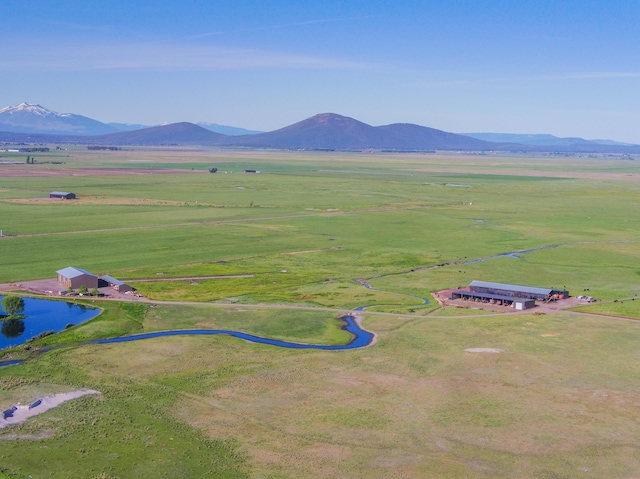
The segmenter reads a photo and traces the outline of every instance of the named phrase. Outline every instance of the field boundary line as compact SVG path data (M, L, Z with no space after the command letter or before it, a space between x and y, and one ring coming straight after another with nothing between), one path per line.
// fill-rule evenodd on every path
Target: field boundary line
M2 238L10 239L28 237L39 237L55 235L65 235L109 232L118 231L125 231L182 227L210 225L218 225L262 221L271 221L285 219L292 219L314 217L347 215L361 213L370 213L392 211L405 211L425 209L430 208L429 206L412 206L410 207L385 207L369 209L341 211L337 211L290 215L230 219L182 223L158 224L124 227L119 227L87 230L67 231L32 233L10 235L4 234Z

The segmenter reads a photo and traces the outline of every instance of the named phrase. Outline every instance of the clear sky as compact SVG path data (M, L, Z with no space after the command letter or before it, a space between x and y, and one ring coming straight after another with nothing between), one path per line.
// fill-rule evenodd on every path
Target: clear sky
M367 1L139 0L3 0L0 4L2 23L0 50L0 107L33 102L55 111L80 114L105 122L156 124L164 122L201 121L271 131L322 112L334 112L375 125L405 122L456 132L544 133L640 143L640 2L636 0L479 0Z

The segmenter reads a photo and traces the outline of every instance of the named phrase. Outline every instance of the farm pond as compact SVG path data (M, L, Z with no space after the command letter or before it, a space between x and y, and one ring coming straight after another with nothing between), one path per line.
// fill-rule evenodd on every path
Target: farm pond
M72 325L77 325L92 319L100 313L100 309L61 301L23 297L25 307L21 314L21 319L8 320L0 321L0 349L23 345L29 340L43 333L50 331L59 332ZM1 301L4 296L0 296ZM4 312L0 313L4 316Z

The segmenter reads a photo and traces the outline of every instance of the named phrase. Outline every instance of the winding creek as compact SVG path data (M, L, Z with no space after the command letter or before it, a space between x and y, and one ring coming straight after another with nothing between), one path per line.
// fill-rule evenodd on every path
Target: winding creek
M351 334L352 338L347 344L339 345L328 345L299 343L268 338L231 330L219 330L197 329L162 331L138 334L107 339L92 340L85 344L106 344L126 342L169 336L202 335L226 335L254 343L292 349L306 349L340 351L362 348L371 344L374 338L374 334L361 328L353 315L346 315L340 318L344 323L342 329ZM25 298L25 313L29 319L37 311L37 317L43 316L44 303L53 303L59 314L51 316L57 319L54 326L51 322L46 322L47 329L59 332L68 324L78 324L92 318L98 314L99 310L83 307L70 303L48 300ZM533 249L517 251L500 255L450 264L470 264L497 258L508 257L516 258L520 255L559 246L552 245ZM9 342L0 340L0 349L21 345L44 331L41 326L30 327L29 334L17 342L13 339ZM416 298L422 301L425 305L430 303L428 299L412 294L387 291L374 289L366 280L356 280L357 283L370 290L396 294ZM22 360L0 361L0 367L21 364ZM354 311L363 311L370 306L358 306ZM75 311L74 307L79 309L83 314ZM69 316L69 311L73 311L74 315Z
M339 318L345 322L345 324L342 329L348 332L353 336L349 343L342 345L323 345L298 343L267 338L253 335L237 331L225 330L208 330L204 329L161 331L134 335L115 338L91 341L91 343L102 344L116 343L169 336L192 335L227 335L255 343L263 344L292 349L307 349L330 350L335 351L361 348L370 344L373 339L374 335L360 327L353 316L349 315Z
M225 335L245 340L253 343L262 344L291 349L309 349L338 351L362 348L371 344L374 338L374 334L361 328L353 315L347 315L340 318L344 323L342 329L348 332L352 335L352 339L348 343L341 345L328 345L299 343L268 338L231 330L218 330L196 329L161 331L145 333L106 339L100 339L89 341L83 344L108 344L135 341L154 338L172 336L203 335ZM23 363L23 360L12 360L8 361L0 361L0 367L14 365Z
M558 244L550 245L526 250L522 250L514 252L501 254L462 262L456 264L462 264L464 265L477 263L490 260L508 257L518 259L521 255L554 248L561 246Z

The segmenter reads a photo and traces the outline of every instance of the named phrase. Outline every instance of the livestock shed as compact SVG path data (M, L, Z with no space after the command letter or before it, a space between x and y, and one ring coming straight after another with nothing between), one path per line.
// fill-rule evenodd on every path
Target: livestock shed
M483 293L513 297L526 298L543 301L547 301L557 299L563 299L569 296L568 290L560 290L552 288L545 288L508 284L497 283L473 280L470 284L470 291L476 293Z
M108 283L109 287L111 287L117 291L122 292L132 291L135 289L124 282L107 275L103 275L100 279Z
M70 287L74 289L84 285L88 288L98 288L98 277L90 272L71 266L57 271L57 281L61 284L68 288Z
M517 310L523 310L535 307L535 300L531 299L485 293L475 292L467 290L457 290L457 291L452 292L451 300L458 299L486 303L498 306L512 307Z
M50 192L50 194L49 198L62 199L76 199L76 195L74 193L68 192L52 191L54 192Z

